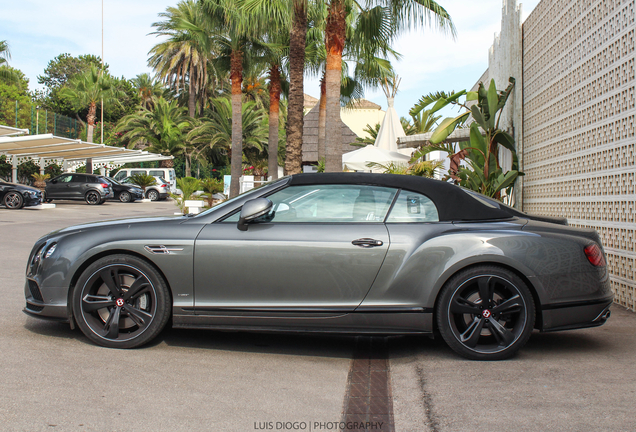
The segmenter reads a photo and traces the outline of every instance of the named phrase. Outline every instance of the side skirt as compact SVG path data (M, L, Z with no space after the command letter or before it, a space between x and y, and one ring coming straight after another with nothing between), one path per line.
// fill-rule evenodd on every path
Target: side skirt
M393 334L416 333L425 334L433 332L433 318L432 313L422 312L405 312L377 313L354 312L346 314L326 317L314 316L310 313L300 316L296 313L292 316L287 317L279 315L275 317L253 316L205 315L173 315L173 328L180 328L257 331L294 332L349 333L382 334Z

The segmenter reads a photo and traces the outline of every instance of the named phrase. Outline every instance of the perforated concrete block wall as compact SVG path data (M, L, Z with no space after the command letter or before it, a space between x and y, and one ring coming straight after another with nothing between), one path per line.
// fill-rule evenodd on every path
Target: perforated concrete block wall
M636 242L636 191L635 120L636 116L635 93L635 0L542 0L523 24L523 169L526 175L523 181L523 210L532 213L567 217L571 225L594 228L601 235L607 255L616 302L636 310Z

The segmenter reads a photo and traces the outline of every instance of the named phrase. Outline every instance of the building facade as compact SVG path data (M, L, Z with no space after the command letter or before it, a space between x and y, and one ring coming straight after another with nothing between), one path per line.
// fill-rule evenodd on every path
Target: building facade
M490 50L489 68L480 79L485 82L494 78L499 89L505 88L509 75L517 79L514 97L506 109L506 126L515 135L521 168L526 174L518 185L517 206L530 213L567 217L571 226L594 228L601 236L607 255L616 302L631 309L636 310L636 226L635 45L634 40L636 28L634 0L542 0L525 21L521 24L521 10L516 0L504 0L501 32Z

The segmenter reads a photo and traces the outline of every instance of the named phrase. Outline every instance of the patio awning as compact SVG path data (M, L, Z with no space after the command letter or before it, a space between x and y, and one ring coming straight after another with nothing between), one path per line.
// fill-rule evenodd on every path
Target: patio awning
M22 135L27 134L28 134L29 130L27 129L22 129L1 125L0 126L0 136Z
M8 135L0 136L0 155L7 156L7 161L13 165L13 177L15 183L18 164L31 160L39 163L42 171L46 161L54 161L59 164L69 163L76 166L82 161L91 158L95 166L103 166L122 165L129 162L139 162L172 159L172 156L165 156L144 151L92 143L46 134L35 135L15 136ZM13 129L14 134L19 130L2 126L3 130Z

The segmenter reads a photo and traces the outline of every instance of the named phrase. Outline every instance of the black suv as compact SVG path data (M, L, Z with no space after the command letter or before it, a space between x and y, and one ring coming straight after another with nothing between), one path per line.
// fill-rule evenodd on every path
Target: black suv
M114 197L113 191L110 183L100 176L91 174L66 173L47 181L45 195L47 202L55 199L72 200L85 200L88 205L96 205L103 204L106 199Z
M35 188L29 186L0 181L0 204L3 205L8 209L19 209L28 206L35 206L40 205L42 197L41 191Z

